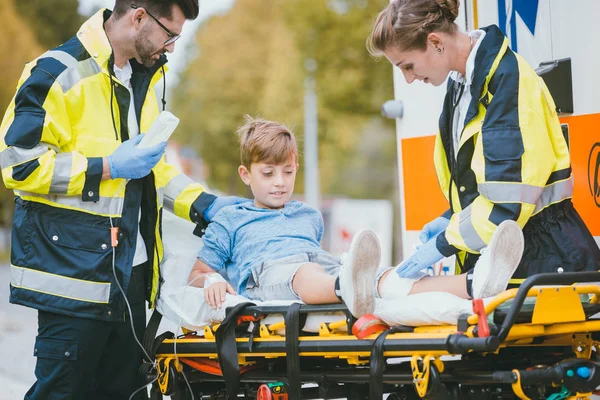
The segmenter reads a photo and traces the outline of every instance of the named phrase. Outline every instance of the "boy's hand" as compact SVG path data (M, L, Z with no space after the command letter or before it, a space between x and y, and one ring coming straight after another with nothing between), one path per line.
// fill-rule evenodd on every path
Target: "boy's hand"
M229 283L225 282L216 282L207 287L204 288L204 294L205 300L210 307L214 309L222 308L223 304L225 301L226 293L233 294L233 295L237 294L233 287Z

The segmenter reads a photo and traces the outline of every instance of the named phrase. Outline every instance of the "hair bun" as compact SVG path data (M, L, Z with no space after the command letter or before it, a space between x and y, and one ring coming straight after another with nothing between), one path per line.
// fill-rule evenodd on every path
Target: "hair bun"
M460 0L435 0L442 12L443 17L449 21L453 22L458 17Z

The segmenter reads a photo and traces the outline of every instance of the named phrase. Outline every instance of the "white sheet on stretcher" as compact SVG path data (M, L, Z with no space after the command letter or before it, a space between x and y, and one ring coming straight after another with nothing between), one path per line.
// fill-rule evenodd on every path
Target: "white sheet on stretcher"
M224 319L226 307L230 307L243 302L250 302L246 297L227 294L223 308L214 310L208 306L204 300L204 289L187 286L188 277L195 260L195 251L194 254L181 254L167 256L161 267L162 274L164 281L157 304L157 308L161 314L179 326L194 330L198 330L206 325L218 323ZM472 313L472 302L447 293L439 292L432 292L408 296L402 299L390 300L377 299L375 314L390 326L401 325L411 326L456 324L459 316L466 313ZM310 332L318 332L319 327L322 322L338 321L345 316L341 313L310 314L303 330ZM258 305L289 305L292 301L277 301L261 302L251 301ZM272 317L263 323L272 323L283 319L282 315Z

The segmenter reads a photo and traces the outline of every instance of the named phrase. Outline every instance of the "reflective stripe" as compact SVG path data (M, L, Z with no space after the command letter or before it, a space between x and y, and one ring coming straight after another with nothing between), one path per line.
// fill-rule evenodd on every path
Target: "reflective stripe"
M471 206L469 206L460 212L459 221L459 232L465 243L469 248L475 251L479 251L487 245L479 235L475 229L472 220L471 210Z
M52 58L58 61L64 65L68 68L74 67L78 62L76 58L69 54L63 51L57 50L50 50L40 56L39 59L46 58Z
M21 267L11 265L11 285L14 287L43 293L55 296L76 300L94 303L108 304L109 300L111 286L110 282L96 282L77 279Z
M487 182L478 184L478 190L481 195L493 202L503 202L524 203L531 204L536 206L534 214L551 204L558 202L567 198L572 197L573 187L573 178L572 175L569 179L557 182L546 187L542 187L518 183L507 183Z
M41 142L40 144L30 149L20 147L12 146L7 148L0 153L0 167L3 169L8 167L13 166L38 158L45 154L49 149L47 145Z
M183 174L180 174L171 179L165 188L164 197L164 208L170 212L174 212L174 206L175 200L185 189L189 184L193 184L195 182L193 180Z
M63 92L67 92L82 80L101 72L101 69L93 58L89 58L79 62L74 66L65 70L58 76L57 81L63 89Z
M566 180L557 182L545 188L541 196L540 201L536 205L534 212L534 214L540 211L546 207L551 204L556 203L573 196L574 179L571 175L571 178Z
M159 209L163 207L164 199L165 188L164 187L161 187L157 188L157 195Z
M73 157L72 153L58 153L55 158L55 163L51 182L49 192L53 194L61 195L67 194L70 181L73 161Z
M89 212L95 214L117 217L122 215L124 204L124 198L120 197L103 197L101 196L97 202L88 201L84 202L80 196L68 196L46 195L21 191L16 191L16 194L23 197L31 197L44 199L50 202L59 204L67 207Z

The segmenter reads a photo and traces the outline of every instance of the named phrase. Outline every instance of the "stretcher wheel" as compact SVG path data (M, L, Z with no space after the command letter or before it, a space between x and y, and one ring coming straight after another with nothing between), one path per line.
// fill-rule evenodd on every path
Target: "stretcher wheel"
M275 383L262 384L258 389L256 397L257 400L288 400L288 396L286 384L282 382L273 382Z

